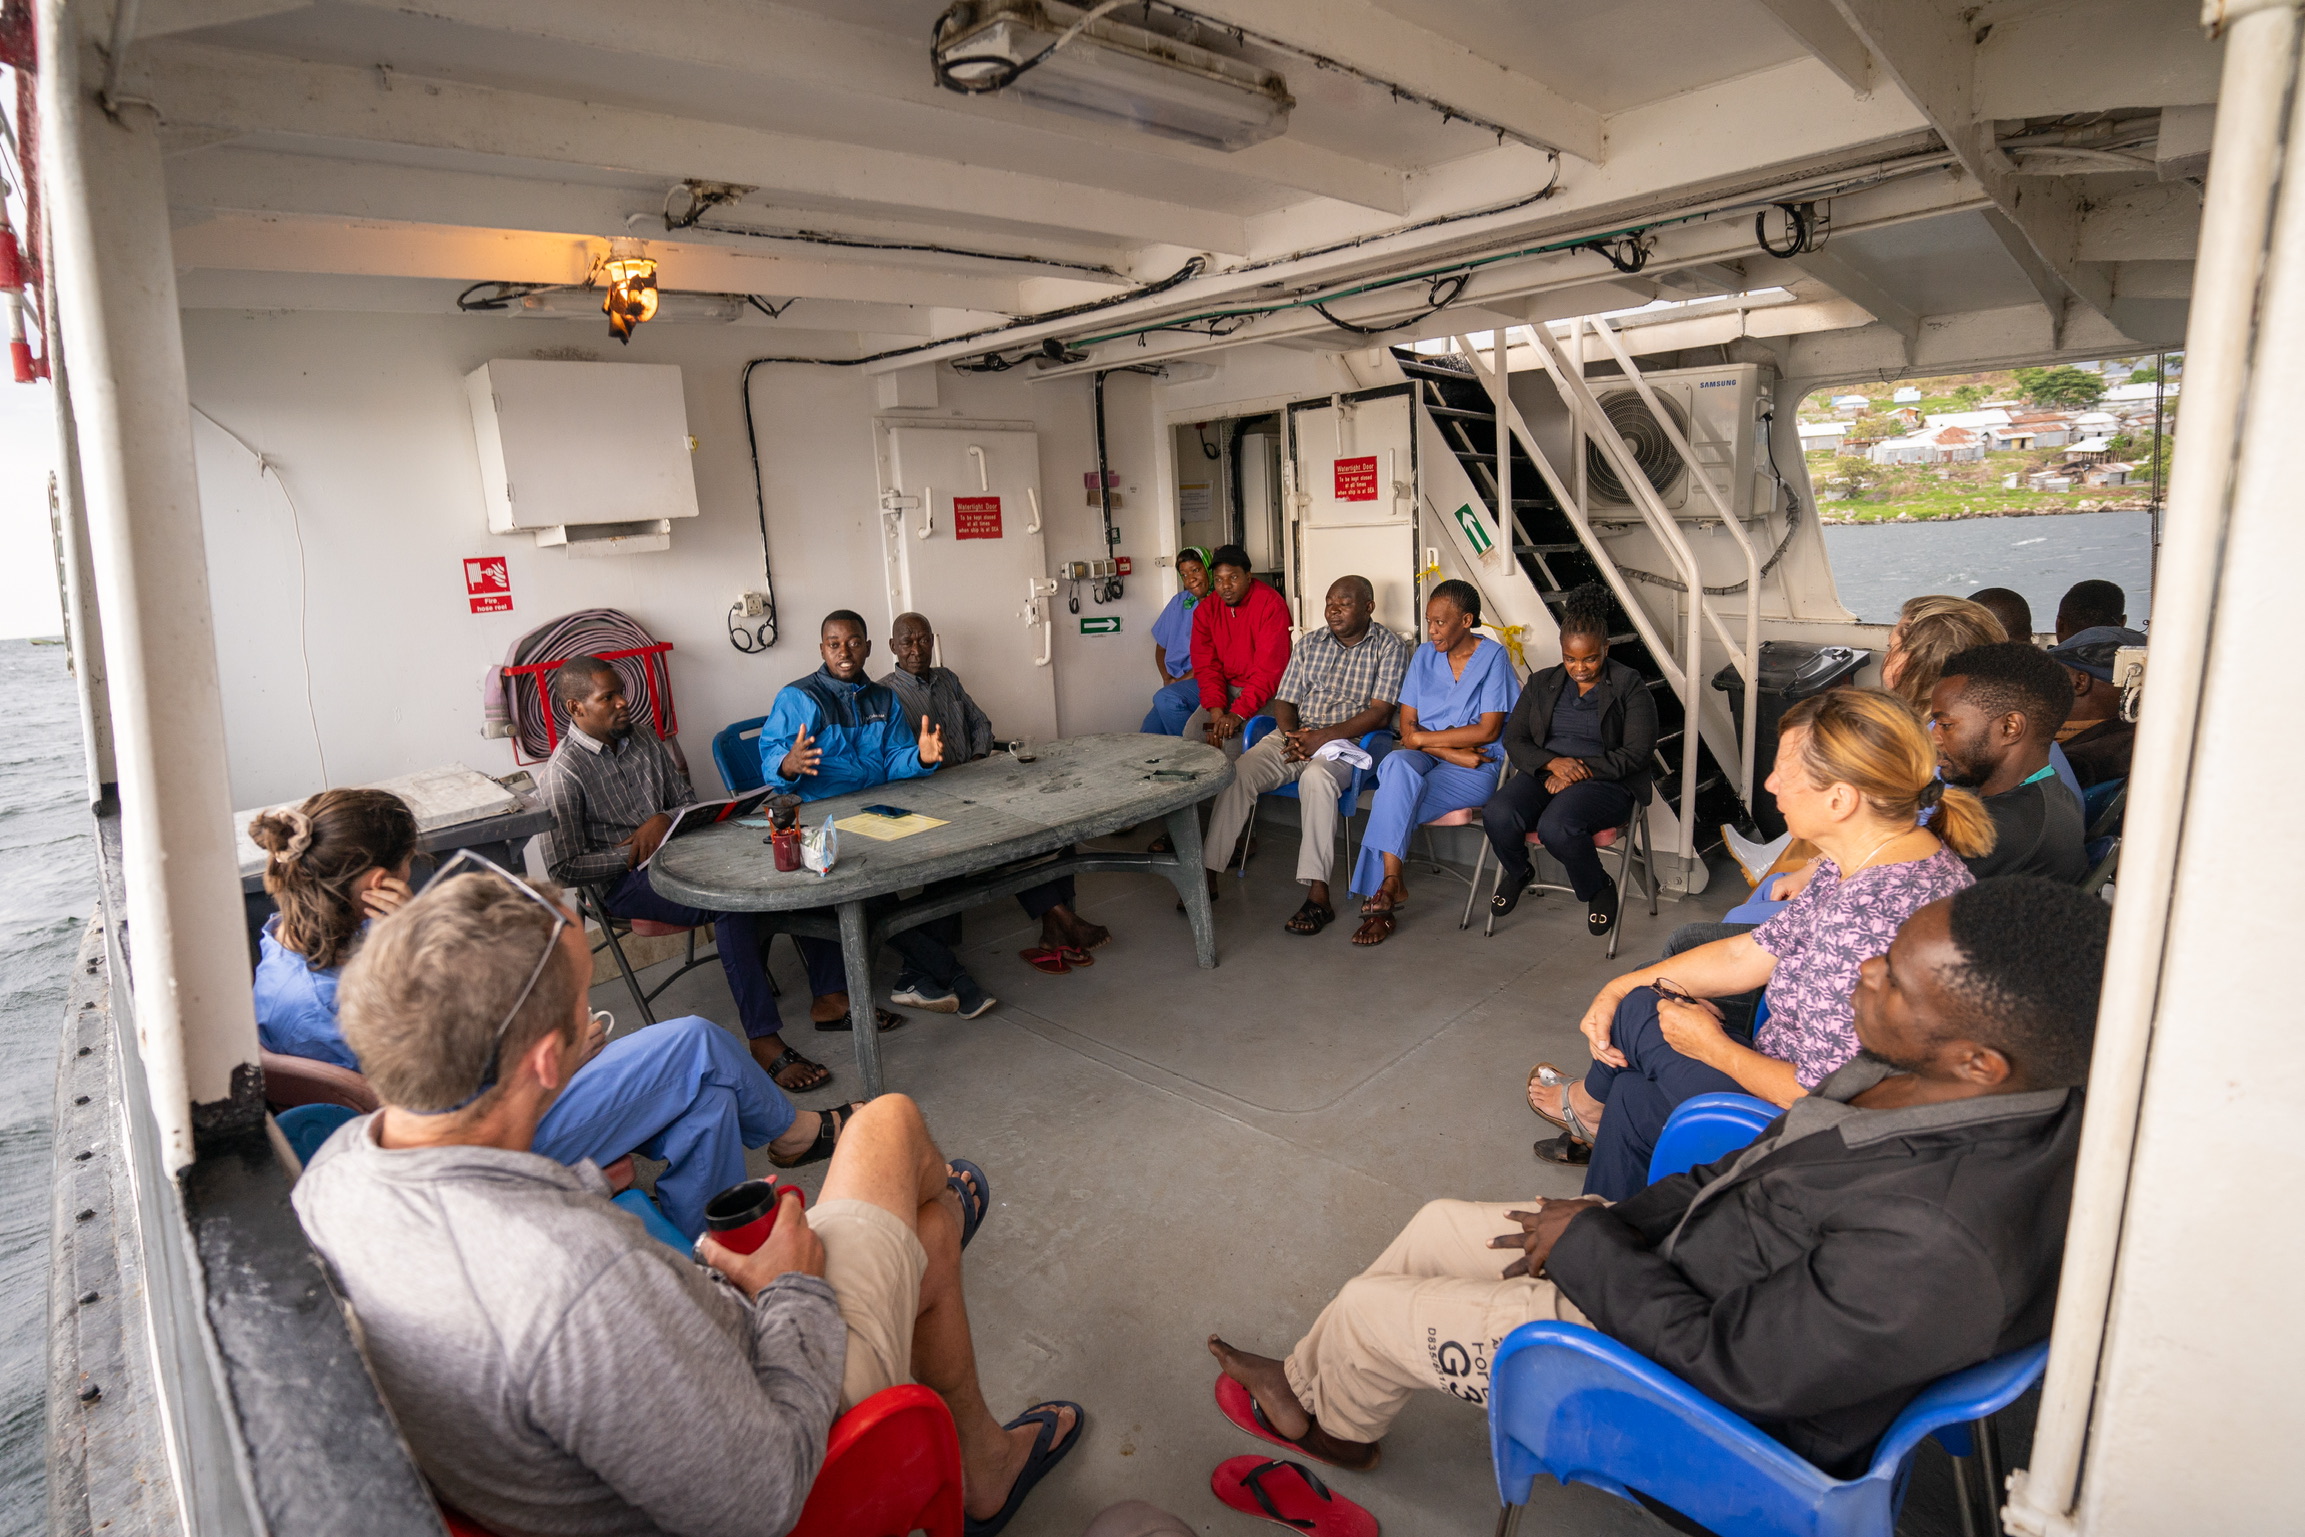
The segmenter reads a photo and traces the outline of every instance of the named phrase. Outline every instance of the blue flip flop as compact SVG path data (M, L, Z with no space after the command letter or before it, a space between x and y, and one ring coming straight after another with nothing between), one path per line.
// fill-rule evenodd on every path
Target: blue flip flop
M1023 1412L1002 1428L1009 1431L1036 1422L1040 1427L1024 1468L1020 1471L1001 1511L984 1521L969 1517L965 1523L965 1537L997 1537L1016 1515L1026 1497L1039 1481L1077 1445L1086 1426L1086 1413L1078 1404L1067 1401L1046 1401ZM1070 1408L1076 1417L1073 1430L1060 1444L1055 1441L1060 1412Z
M962 1248L966 1248L978 1231L989 1211L990 1197L989 1179L980 1167L965 1159L947 1159L948 1166L956 1172L948 1176L947 1185L958 1195L963 1211ZM970 1184L971 1179L974 1184L973 1196Z

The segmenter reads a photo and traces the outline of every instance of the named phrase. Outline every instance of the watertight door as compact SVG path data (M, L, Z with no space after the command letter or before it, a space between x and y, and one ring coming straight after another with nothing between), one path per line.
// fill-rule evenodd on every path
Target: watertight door
M1375 621L1414 641L1421 628L1417 599L1418 571L1410 396L1401 395L1300 406L1290 411L1296 552L1292 601L1299 626L1319 626L1328 586L1339 576L1357 574L1368 578L1376 593Z
M889 618L908 610L925 614L939 638L939 663L956 671L992 721L998 738L1053 738L1057 731L1046 599L1037 597L1031 583L1048 572L1037 510L1039 457L1036 432L1014 428L908 422L883 424L882 441L883 542L890 601ZM894 661L881 656L887 628L875 635L876 653L870 670L877 676Z

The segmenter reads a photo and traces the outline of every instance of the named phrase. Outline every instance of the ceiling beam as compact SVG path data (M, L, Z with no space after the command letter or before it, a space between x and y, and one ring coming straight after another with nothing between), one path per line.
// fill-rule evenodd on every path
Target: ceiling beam
M1193 0L1194 12L1339 62L1492 123L1524 141L1596 164L1605 159L1607 135L1603 115L1531 78L1484 59L1460 45L1383 10L1369 0Z
M2054 280L2060 301L2050 305L2053 329L2061 338L2067 309L2075 303L2109 319L2112 294L2109 272L2100 264L2077 259L2081 212L2078 194L2068 182L2046 177L2017 177L2007 156L1996 147L1993 120L1980 116L1976 92L1979 40L1950 0L1832 0L1886 74L1925 117L2030 252L2029 278L2036 268Z
M1840 295L1865 309L1877 320L1911 341L1917 340L1922 316L1890 293L1874 275L1829 249L1788 257L1791 264Z
M492 161L611 170L674 182L692 177L759 187L776 199L807 205L942 216L953 223L1075 236L1082 230L1133 241L1174 241L1218 253L1237 253L1246 243L1242 220L1208 210L1019 172L588 102L180 43L162 43L137 55L147 94L171 124L350 145L366 144L460 156L477 168Z
M940 133L964 132L1009 146L998 159L1031 164L1036 156L1085 182L1095 161L1106 185L1125 189L1148 161L1399 214L1408 206L1405 173L1286 136L1235 152L1220 151L1037 109L999 95L967 97L936 87L926 65L926 42L808 12L770 5L731 6L706 0L656 0L638 9L620 0L558 0L542 7L525 0L344 0L350 4L481 31L679 67L771 86L779 81L847 95L858 123L887 118L892 102L917 111L903 114L918 131L905 137L931 141ZM281 5L287 0L199 0L206 4Z
M309 8L314 0L142 0L135 19L135 34L137 41L236 23Z
M1758 0L1761 5L1806 49L1860 96L1869 96L1875 87L1874 64L1871 54L1830 0Z

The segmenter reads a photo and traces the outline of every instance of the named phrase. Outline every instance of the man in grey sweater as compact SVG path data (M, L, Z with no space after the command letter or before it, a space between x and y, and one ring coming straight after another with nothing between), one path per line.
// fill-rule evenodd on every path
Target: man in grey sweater
M987 1410L977 1381L960 1276L961 1199L915 1105L893 1094L869 1103L845 1127L814 1210L786 1198L769 1241L748 1255L703 1238L697 1265L649 1237L637 1219L610 1204L611 1184L590 1161L566 1167L528 1151L535 1128L582 1058L590 961L581 925L550 897L498 873L442 880L374 929L341 983L343 1026L385 1108L347 1124L316 1154L293 1192L294 1208L350 1307L368 1360L423 1472L444 1500L507 1537L615 1537L662 1532L773 1537L798 1520L836 1415L883 1388L917 1379L945 1398L957 1425L972 1532L998 1532L1036 1481L1079 1440L1079 1406L1043 1404L1001 1427Z

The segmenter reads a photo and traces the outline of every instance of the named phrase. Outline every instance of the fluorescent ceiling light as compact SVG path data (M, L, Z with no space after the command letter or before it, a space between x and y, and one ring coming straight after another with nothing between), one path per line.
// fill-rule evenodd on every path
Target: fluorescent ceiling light
M1096 120L1121 123L1147 133L1224 150L1236 150L1282 134L1294 104L1282 76L1136 26L1109 20L1096 20L1052 52L1044 52L1080 20L1082 9L1050 0L995 0L973 18L956 20L956 29L937 50L938 67L960 83L985 80L1022 66L1005 92L1048 110Z

